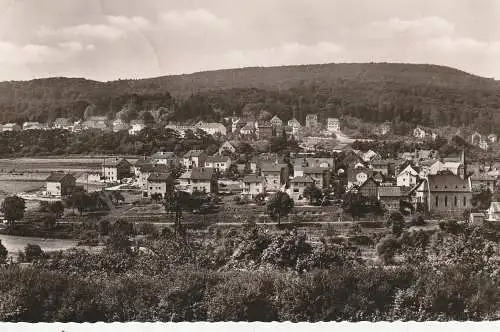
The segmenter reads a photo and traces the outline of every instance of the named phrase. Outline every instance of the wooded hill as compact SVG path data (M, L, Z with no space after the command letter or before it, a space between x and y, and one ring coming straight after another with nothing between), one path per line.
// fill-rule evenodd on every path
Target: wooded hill
M245 113L258 115L262 110L278 115L284 120L290 119L295 109L298 120L304 121L306 113L318 113L320 117L349 115L370 122L392 121L403 132L417 125L433 127L440 126L470 126L484 133L497 132L500 127L500 81L476 76L452 68L433 65L371 63L367 64L334 64L232 69L136 80L122 80L107 82L100 82L76 78L52 78L18 82L0 82L0 122L33 120L49 121L62 115L80 119L88 105L95 105L94 114L106 114L111 118L123 107L152 110L161 107L170 108L170 118L178 120L219 120L223 116Z

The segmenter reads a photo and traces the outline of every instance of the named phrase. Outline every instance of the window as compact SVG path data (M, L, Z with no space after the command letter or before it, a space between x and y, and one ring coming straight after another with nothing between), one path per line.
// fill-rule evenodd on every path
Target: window
M463 207L466 207L467 206L466 197L463 197Z
M454 200L454 206L456 207L458 204L458 199L455 195Z
M436 196L435 199L435 205L437 208L438 204L438 196Z
M449 197L445 196L444 204L446 208L447 207L448 199L448 198Z
M294 191L293 189L294 193L298 193L299 191L299 189L294 189Z

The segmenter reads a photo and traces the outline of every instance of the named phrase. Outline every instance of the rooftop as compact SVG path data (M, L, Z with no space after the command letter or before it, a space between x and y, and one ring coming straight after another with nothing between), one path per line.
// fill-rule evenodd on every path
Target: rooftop
M428 183L430 191L439 192L470 192L471 190L468 179L463 179L456 175L452 174L439 174L437 175L428 175Z

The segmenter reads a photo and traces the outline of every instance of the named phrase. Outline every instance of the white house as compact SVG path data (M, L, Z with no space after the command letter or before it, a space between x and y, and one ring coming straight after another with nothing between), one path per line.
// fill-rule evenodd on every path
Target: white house
M231 142L227 141L221 145L221 146L218 151L219 154L223 154L225 152L230 153L234 153L236 152L236 148Z
M328 118L327 121L327 130L331 132L336 132L340 131L340 122L338 118Z
M207 158L207 154L202 150L189 150L183 157L183 165L187 168L185 169L190 169L194 167L202 167L205 165L205 161Z
M179 179L179 189L191 193L197 191L209 193L217 192L217 184L216 175L214 169L210 168L198 167L194 167L183 174Z
M266 187L266 182L264 176L248 175L243 178L243 180L241 184L242 192L241 196L247 197L251 199L255 198L258 194L265 193Z
M490 221L496 221L496 222L500 221L500 202L491 202L489 209L487 210L488 218L486 218Z
M308 176L300 176L298 177L294 177L294 178L290 180L290 187L288 191L291 198L295 201L301 201L306 199L304 196L304 190L309 186L313 184L314 184L314 180Z
M223 124L219 123L210 123L200 122L195 126L199 129L204 131L212 136L218 134L222 136L226 136L227 132L226 128Z
M139 134L142 130L146 128L146 126L144 122L139 120L132 120L130 124L129 135L135 135Z
M229 168L231 164L231 160L229 157L220 155L214 155L212 156L208 156L205 161L205 167L210 168L217 169L220 173L224 172L229 169Z
M416 138L423 139L425 138L427 134L424 130L419 127L416 127L413 132L413 136Z
M398 187L412 187L416 185L418 178L418 172L410 165L409 165L399 173L396 178L396 183Z

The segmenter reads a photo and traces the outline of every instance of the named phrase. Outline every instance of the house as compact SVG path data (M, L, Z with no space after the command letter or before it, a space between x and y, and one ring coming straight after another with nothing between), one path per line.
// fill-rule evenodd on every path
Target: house
M413 131L413 136L416 138L421 139L425 139L425 138L427 134L422 128L418 127L416 127Z
M302 171L304 177L308 177L312 179L318 188L322 189L328 187L330 182L330 173L329 169L320 167L304 167Z
M378 199L379 197L379 183L376 181L371 177L364 182L360 185L357 192L366 197L370 197Z
M232 117L231 120L231 132L234 133L238 130L238 126L240 122L240 118L236 117Z
M3 132L14 131L12 132L20 131L22 130L21 126L20 126L16 123L7 123L2 126L2 132Z
M497 222L500 221L500 202L491 202L490 206L487 211L487 220L489 221L493 221Z
M279 161L279 157L277 153L273 153L269 152L270 153L262 153L258 155L252 157L250 161L250 170L255 173L255 172L260 171L262 165L268 163L266 164L278 163Z
M87 119L87 120L83 122L82 127L84 129L94 129L105 130L109 128L110 124L108 118L105 116L92 116Z
M117 119L115 119L112 124L113 130L113 132L117 132L125 130L128 130L130 126L129 125L128 123L123 120L119 118Z
M161 164L157 164L147 163L141 165L138 170L137 179L137 184L141 189L144 197L148 197L150 193L148 187L148 178L153 174L165 174L169 173L167 165Z
M226 141L221 146L218 151L219 154L222 154L227 153L232 154L236 152L236 144Z
M472 197L472 190L470 178L464 179L454 174L440 174L436 175L429 175L427 179L421 180L411 192L414 197L414 203L419 204L423 204L428 211L432 213L448 213L456 215L461 215L467 209L472 207L471 201Z
M292 128L292 133L293 135L297 135L302 127L300 123L297 119L293 118L294 119L289 120L287 124L288 126L288 127Z
M307 114L306 117L306 121L305 126L308 128L317 128L319 125L318 121L318 117L317 114Z
M391 123L389 122L384 122L384 123L380 125L377 127L376 128L374 133L377 135L382 136L387 135L391 130Z
M376 152L372 150L368 150L367 152L363 153L361 153L361 157L363 161L368 162L372 161L373 160L381 160L381 156Z
M154 195L158 195L162 198L166 198L169 193L173 191L174 185L174 180L172 176L168 173L151 173L147 179L147 191L143 192L144 197L151 197Z
M464 165L462 162L454 161L447 161L443 162L438 160L433 163L429 168L429 170L428 174L432 175L436 175L440 172L447 171L449 171L454 174L463 177L464 175L465 170Z
M177 157L174 152L164 151L159 151L150 156L150 162L154 164L160 164L167 165L178 164L180 163Z
M129 135L138 135L142 130L146 128L146 126L143 120L132 120L130 123Z
M201 122L196 125L197 129L203 130L205 132L213 136L217 134L222 136L226 136L227 132L226 128L223 124L219 123L209 123Z
M215 170L211 168L198 167L194 167L186 172L179 178L179 184L178 186L180 190L192 193L197 191L201 192L210 193L217 193L217 182Z
M74 189L76 185L76 178L70 174L66 173L59 172L55 172L50 175L46 180L46 191L47 195L52 196L63 197L71 194Z
M496 143L498 139L498 136L495 134L489 134L487 137L488 141L491 143Z
M405 199L408 195L409 191L409 187L404 188L399 186L379 186L378 188L379 200L388 211L395 210L399 210L400 206L400 201Z
M484 140L482 140L478 143L480 144L478 145L480 149L484 150L488 150L489 146L489 145L488 141Z
M138 178L140 175L140 168L144 165L148 164L152 164L152 162L150 158L145 156L142 157L136 160L133 166L133 172L135 177Z
M475 174L470 177L472 189L473 190L489 189L491 193L495 192L496 182L496 177L486 174L482 173L484 174Z
M368 178L372 176L373 172L373 171L368 169L362 168L360 169L352 168L351 167L347 169L347 188L349 189L353 187L354 186L359 186L365 182Z
M241 185L242 191L242 196L246 197L250 199L254 199L258 194L265 193L266 187L266 182L263 176L252 175L248 175L243 178Z
M298 176L290 180L290 187L288 191L291 198L295 201L301 201L306 199L304 196L304 190L309 186L314 184L314 180L308 176Z
M57 129L59 129L72 130L73 124L70 120L69 118L61 117L57 118L56 118L52 124L52 128Z
M271 163L267 164L262 164L261 169L261 173L264 177L266 182L267 188L265 188L269 191L279 191L287 184L288 178L288 166L285 164Z
M482 140L482 135L476 131L471 136L471 144L477 146L483 139Z
M370 162L371 169L375 172L379 172L383 174L385 176L393 176L395 172L396 163L398 163L397 161L390 159L384 159L380 160L374 160Z
M265 122L263 123L259 123L256 132L257 138L261 140L270 140L274 135L275 137L275 127L270 123Z
M396 177L396 186L399 187L414 187L417 183L419 176L419 174L415 168L411 165L407 165Z
M38 122L24 122L22 128L22 130L47 130L48 128L47 124L42 124Z
M269 121L271 125L275 128L279 128L283 126L283 121L276 115L272 117L270 121Z
M104 159L102 166L102 172L105 182L118 182L124 178L127 178L132 176L131 168L131 164L126 159L122 158L114 157L116 158L108 158Z
M185 169L190 169L194 167L203 167L207 158L207 154L202 150L189 150L183 157L183 165L187 168Z
M240 134L243 135L253 135L255 132L256 134L256 124L255 126L254 122L248 122L247 124L243 126L240 130Z
M216 170L220 173L223 173L227 171L231 165L231 160L229 157L220 155L215 155L211 156L208 156L205 161L205 167L208 168L212 168Z
M336 132L340 131L340 123L339 119L335 118L328 118L327 121L327 130L330 132Z

